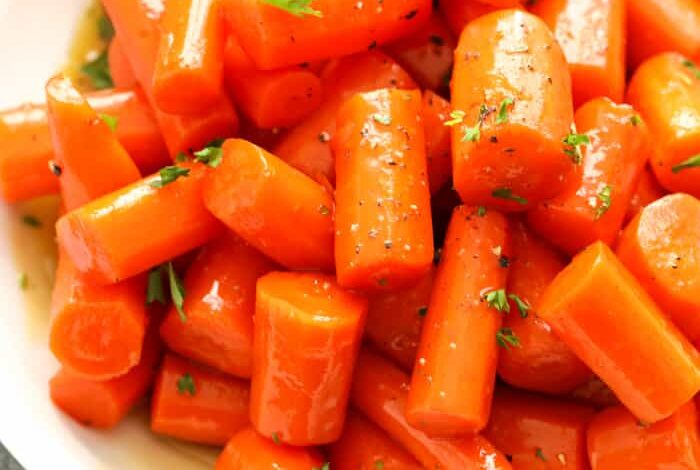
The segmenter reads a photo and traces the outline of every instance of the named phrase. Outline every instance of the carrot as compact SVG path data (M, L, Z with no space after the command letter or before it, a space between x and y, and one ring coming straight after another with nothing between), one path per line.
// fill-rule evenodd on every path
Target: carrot
M258 278L273 269L274 265L260 254L233 236L228 234L205 246L187 271L184 281L186 295L183 308L186 313L186 322L182 321L175 306L171 308L160 328L161 336L171 350L227 373L241 377L250 377L252 369L253 319L255 296L255 284Z
M493 470L508 470L512 468L506 458L484 438L478 435L449 440L436 440L429 437L424 433L408 424L404 415L410 377L386 360L367 350L362 350L359 356L352 388L351 399L352 404L376 425L407 450L427 469L458 470L483 468Z
M254 336L254 359L251 389L251 420L257 431L266 436L274 436L281 441L293 445L309 445L330 443L338 439L342 431L355 361L360 344L367 310L367 300L340 288L331 277L319 274L289 273L275 272L262 277L257 284Z
M574 104L576 108L589 100L599 97L607 97L616 102L623 101L625 86L625 0L589 0L583 5L575 0L538 0L531 11L540 17L550 27L566 58L571 73ZM637 38L631 40L636 43Z
M401 38L384 46L383 50L401 65L416 81L423 88L438 91L447 91L453 63L453 52L456 46L456 41L451 31L442 17L434 13L423 27L413 34Z
M510 8L518 6L522 4L524 0L478 0L482 3L494 6L500 8Z
M333 270L333 200L324 187L261 148L240 139L231 139L223 145L223 163L208 177L204 187L204 202L209 210L242 238L273 260L290 269L320 269L329 271Z
M550 324L557 335L613 390L620 400L637 418L650 423L668 417L700 389L700 355L664 316L645 291L604 243L596 242L578 255L554 280L545 291L539 301L538 311L541 317Z
M592 468L596 470L615 470L622 469L653 470L662 468L675 469L694 469L700 467L700 439L697 426L698 414L692 399L666 420L654 424L640 423L631 413L621 406L606 409L598 414L590 424L588 432L588 453Z
M571 392L570 397L576 401L599 409L602 408L618 405L620 402L610 388L596 376L592 376L588 381L581 385Z
M153 98L158 107L165 112L176 114L200 114L209 112L210 108L216 106L223 95L223 53L225 42L224 26L218 5L218 0L168 0L161 21L162 34L155 62L155 69L153 73Z
M515 10L506 10L481 17L468 24L461 35L455 55L455 65L452 83L453 129L453 175L455 187L466 204L482 204L510 211L520 211L554 196L562 190L574 166L561 141L569 135L573 114L570 78L563 55L552 34L542 20L528 13Z
M402 369L410 371L414 364L424 316L426 315L434 280L435 269L431 269L426 276L415 285L402 291L382 293L370 297L365 337L376 349L396 362Z
M698 249L700 237L700 200L685 194L672 194L664 197L642 209L624 230L617 244L617 254L620 260L631 272L664 312L692 342L700 341L700 299L698 295L700 288L700 253Z
M669 53L656 56L643 63L637 70L631 80L628 88L627 101L640 111L654 139L654 151L651 156L651 166L660 184L670 192L686 192L700 198L700 70L695 63L676 53Z
M374 5L332 0L316 0L307 9L308 13L290 14L292 6L278 8L257 0L224 0L224 7L227 12L227 17L243 48L259 69L268 70L329 58L339 57L374 48L402 36L408 35L418 30L427 22L432 10L431 0L383 0L379 9Z
M248 426L248 415L249 387L247 382L227 376L182 359L171 354L166 354L157 377L151 405L151 428L155 433L193 442L216 445L223 445L240 430Z
M386 433L356 412L349 411L342 436L330 446L329 457L330 465L333 470L370 470L374 469L393 470L419 470L423 469L414 458L393 441Z
M423 95L422 116L425 134L428 179L431 193L435 194L450 180L452 173L451 150L451 134L449 128L444 124L449 120L450 108L449 102L428 89Z
M511 330L520 342L520 348L513 348L499 356L498 369L498 376L509 384L519 388L553 394L567 393L586 382L592 373L554 333L549 325L539 317L535 306L546 287L566 265L562 257L543 241L530 232L521 221L511 226L512 242L512 257L505 261L510 267L506 292L512 296L509 300L511 313L504 318L503 327Z
M182 164L179 168L180 173L189 170L189 174L161 188L153 187L163 183L162 177L156 174L94 201L61 217L56 225L59 246L64 248L80 272L86 273L91 282L103 284L116 282L144 272L150 268L187 252L217 237L222 231L222 226L206 209L201 199L202 184L208 169L202 164ZM172 171L165 169L165 175L173 175Z
M59 192L59 180L49 170L49 162L54 158L50 132L48 125L48 113L45 105L26 104L0 113L0 139L3 143L3 150L0 156L0 194L6 202L15 202ZM168 161L167 151L147 105L137 90L104 90L86 94L85 97L92 108L99 114L113 116L118 123L114 133L142 172L147 173L163 166Z
M514 467L531 470L557 469L588 470L586 446L586 427L594 413L593 408L507 389L498 389L495 394L489 423L483 435L503 452L512 457L511 461Z
M596 240L600 240L610 245L615 239L622 225L627 207L646 164L650 149L647 127L633 108L627 105L618 105L605 98L597 98L587 103L577 110L575 120L579 135L586 135L589 143L582 146L580 172L558 196L540 204L528 214L528 222L535 231L569 254L574 254Z
M167 114L157 109L153 87L153 78L161 36L160 20L165 8L164 0L150 0L146 2L139 0L104 0L103 4L114 25L117 34L127 54L136 78L144 89L149 100L154 109L156 120L172 157L180 153L202 148L214 139L227 137L236 134L238 127L238 118L234 109L222 91L214 107L208 108L206 114L196 115L187 115Z
M324 68L322 75L323 100L321 106L301 123L284 135L280 141L274 148L274 153L291 165L317 180L325 179L334 184L335 178L335 162L330 143L336 132L336 115L341 105L355 93L390 87L405 89L415 88L415 84L408 74L390 58L377 50L332 61Z
M500 339L502 314L493 298L505 288L508 270L502 261L503 257L510 257L510 248L507 233L507 220L501 214L491 211L484 213L475 208L460 206L454 211L446 237L419 345L405 414L409 423L432 437L450 437L478 432L485 427L488 420L491 398L495 381L500 342L503 347L510 347Z
M675 51L695 59L700 59L700 4L694 0L626 0L627 16L627 32L629 39L627 43L627 56L631 70L635 69L645 60L659 53L671 51Z
M137 81L130 63L125 51L119 39L115 37L111 40L108 51L108 61L110 73L116 88L129 88L137 86Z
M322 98L321 83L320 78L311 71L301 66L287 67L282 69L266 71L257 70L252 61L241 48L234 36L230 36L227 42L224 56L226 87L243 114L257 127L264 129L283 128L290 127L300 122L320 105Z
M501 8L478 0L440 0L439 5L440 12L447 22L453 33L458 36L461 34L465 26L470 22L486 14L493 13ZM521 5L513 5L512 8L522 9Z
M640 177L635 190L630 200L625 217L625 225L637 215L643 208L664 196L666 192L659 184L650 167L647 164Z
M321 469L324 461L319 452L312 448L305 448L293 447L275 442L270 439L259 435L253 428L247 427L235 434L228 443L216 463L215 470L262 470L273 469L296 470L306 470Z
M50 349L64 368L73 375L89 380L107 380L124 374L138 364L142 353L142 346L147 324L145 301L145 279L140 277L117 284L103 287L93 285L84 278L69 258L61 250L51 304L51 321L49 337Z

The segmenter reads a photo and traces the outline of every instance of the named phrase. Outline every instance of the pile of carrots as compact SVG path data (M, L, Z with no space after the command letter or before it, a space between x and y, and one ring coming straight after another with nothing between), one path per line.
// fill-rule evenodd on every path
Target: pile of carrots
M63 208L56 226L59 256L51 310L50 348L62 367L50 381L50 397L59 408L88 427L107 428L117 425L137 402L150 395L152 431L196 443L224 446L217 470L500 469L687 470L700 468L699 417L700 399L700 185L700 0L101 0L115 32L92 91L80 90L63 74L48 80L45 104L23 106L0 113L0 194L9 203L60 192ZM95 76L94 61L84 71Z

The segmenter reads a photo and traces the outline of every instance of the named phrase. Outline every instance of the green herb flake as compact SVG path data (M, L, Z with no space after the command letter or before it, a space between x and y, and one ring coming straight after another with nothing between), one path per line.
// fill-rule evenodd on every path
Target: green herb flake
M599 203L595 211L595 220L599 219L609 210L611 205L611 201L612 187L607 185L598 192L597 197Z
M700 69L693 61L688 59L684 59L682 62L682 65L687 68L694 74L695 78L700 79Z
M184 308L184 300L186 293L184 287L173 266L171 261L167 266L169 283L172 302L178 313L180 319L183 323L187 321L187 317Z
M477 214L479 217L483 217L485 216L487 212L487 208L483 206L479 206L477 209Z
M148 279L146 300L147 306L155 302L158 302L164 306L166 303L162 279L162 267L158 267L150 270L148 275Z
M196 393L196 388L194 379L190 373L185 373L178 379L176 384L177 386L178 393L182 395L188 393L193 397Z
M452 110L449 115L450 119L444 123L445 126L452 127L459 124L463 123L463 120L466 115L465 111L459 110Z
M26 215L22 216L22 223L27 226L33 228L39 228L42 226L42 222L36 217L32 215Z
M508 294L508 298L514 301L519 311L521 318L527 318L529 314L529 311L531 308L530 304L524 301L516 294Z
M178 163L182 163L187 161L188 159L188 155L184 152L180 151L182 152L178 152L175 158L176 162Z
M461 141L464 142L468 141L475 142L479 140L481 136L480 133L480 126L476 126L472 127L467 127L464 129L464 133Z
M630 117L630 122L633 126L637 127L638 126L642 123L642 119L641 119L640 115L636 114Z
M262 2L285 11L295 16L300 17L307 15L322 18L323 16L322 12L311 7L312 0L262 0Z
M497 290L493 290L485 294L484 299L490 307L500 312L504 313L508 313L510 310L510 306L508 302L506 293L505 289L499 289Z
M693 156L681 163L672 167L672 173L676 174L686 169L695 168L700 167L700 154L696 154L698 155Z
M281 443L278 433L272 433L271 437L273 442L277 445L280 445Z
M115 132L117 128L119 121L119 120L118 116L114 116L107 114L103 113L99 114L100 119L109 127L112 132Z
M112 40L115 34L114 27L110 19L107 15L102 15L97 21L98 32L101 40L105 42L108 42Z
M388 279L384 278L379 278L377 282L379 286L381 286L383 287L388 285L389 283Z
M511 347L520 347L520 341L519 339L510 328L502 328L497 331L496 336L496 341L499 346L507 350Z
M502 101L499 107L499 111L495 120L496 124L502 124L508 122L508 107L514 105L514 100L511 98L506 98L502 100Z
M547 460L545 457L542 449L538 447L537 449L536 447L535 453L536 457L541 460L546 462Z
M376 113L372 115L372 117L374 121L383 125L387 125L387 126L392 124L392 120L391 116L377 113Z
M583 157L580 146L590 144L590 138L585 134L576 133L575 127L572 124L572 130L562 141L564 145L564 153L570 157L575 164L579 165L582 163Z
M97 90L112 88L115 86L114 85L109 68L107 51L105 50L94 59L84 64L80 70L83 75L90 79L93 87Z
M384 468L384 464L383 460L379 459L378 459L374 461L374 468L377 470L383 470Z
M176 166L168 166L160 170L159 174L159 178L154 180L149 183L151 187L156 188L162 188L174 182L181 177L186 177L190 174L190 169L180 167Z
M326 462L320 467L315 467L317 466L312 467L312 470L330 470L330 462Z
M216 168L220 165L222 161L223 153L221 147L212 146L208 146L201 150L194 153L195 159L196 161L207 165L212 168Z
M22 273L18 275L18 285L21 290L27 290L29 286L29 279L27 274L26 273Z
M512 190L508 188L498 188L492 191L492 197L502 199L508 200L516 202L521 205L525 205L528 204L528 200L520 196L513 194Z

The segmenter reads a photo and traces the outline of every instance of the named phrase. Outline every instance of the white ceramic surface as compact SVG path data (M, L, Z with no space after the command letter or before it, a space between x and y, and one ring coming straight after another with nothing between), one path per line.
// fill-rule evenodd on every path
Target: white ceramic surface
M84 470L208 469L213 467L216 450L185 445L151 435L148 429L147 409L143 406L126 421L110 432L98 432L77 425L54 408L49 400L47 382L58 366L47 349L48 297L54 261L51 254L51 210L45 204L14 207L0 206L0 440L27 470L63 469ZM74 25L89 1L85 0L0 0L0 109L29 100L42 101L44 81L64 63ZM44 222L49 221L39 232L16 223L26 211L41 215ZM30 284L27 297L18 287L18 272L27 272Z

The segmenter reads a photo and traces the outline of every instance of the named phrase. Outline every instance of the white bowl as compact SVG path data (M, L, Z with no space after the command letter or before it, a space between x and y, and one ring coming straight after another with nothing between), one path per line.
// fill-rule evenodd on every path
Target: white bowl
M49 296L55 263L55 249L52 232L56 209L56 200L46 199L10 207L0 204L0 289L2 303L0 316L0 440L27 470L61 469L118 470L175 469L179 470L212 469L218 449L187 445L152 435L149 430L147 406L143 405L115 429L107 432L82 427L53 407L48 394L48 381L58 367L47 346ZM0 0L0 110L28 100L43 101L43 87L47 78L58 70L65 61L74 26L89 2L85 0ZM21 224L20 218L27 212L42 218L43 226L39 231ZM19 288L18 275L26 272L30 287L24 292Z

